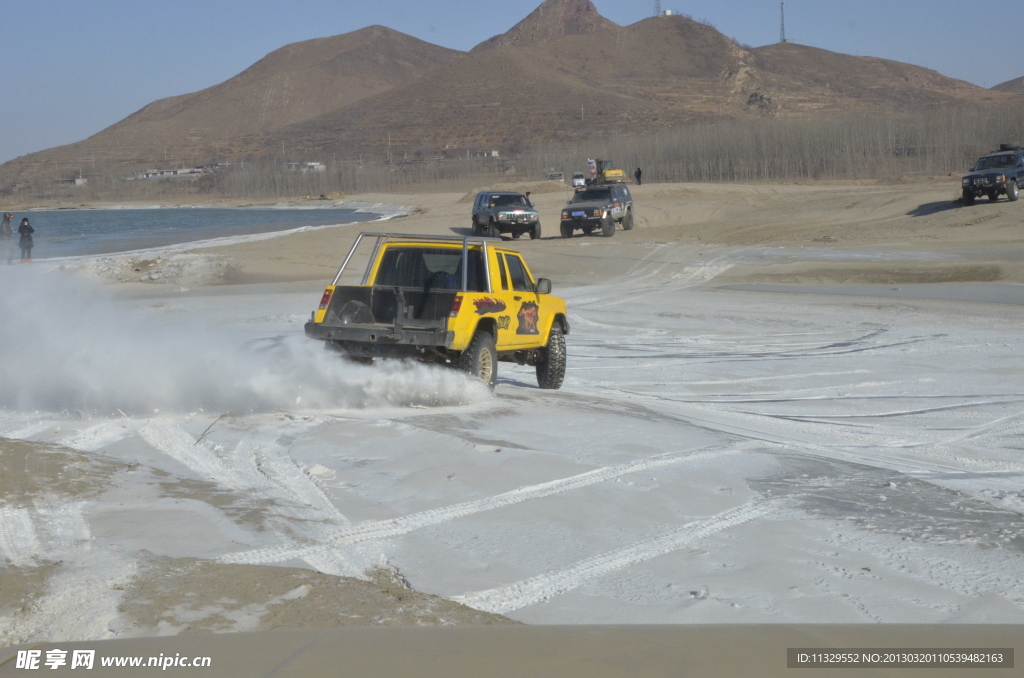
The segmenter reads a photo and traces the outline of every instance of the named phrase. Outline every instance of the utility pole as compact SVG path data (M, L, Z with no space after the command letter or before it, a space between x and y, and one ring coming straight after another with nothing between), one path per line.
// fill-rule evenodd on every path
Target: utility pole
M660 0L655 0L654 7L654 16L661 16L662 14L661 4Z

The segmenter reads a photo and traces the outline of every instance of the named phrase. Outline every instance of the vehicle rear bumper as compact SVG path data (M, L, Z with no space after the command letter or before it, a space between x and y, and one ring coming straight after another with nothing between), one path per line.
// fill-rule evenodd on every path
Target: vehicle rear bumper
M425 328L403 328L396 332L396 327L389 325L332 325L310 322L305 324L305 333L310 338L328 341L358 342L372 344L392 345L396 344L447 348L454 341L454 331Z

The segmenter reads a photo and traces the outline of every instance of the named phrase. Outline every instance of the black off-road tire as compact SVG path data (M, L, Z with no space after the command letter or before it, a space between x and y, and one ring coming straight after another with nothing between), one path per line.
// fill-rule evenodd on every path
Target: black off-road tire
M605 237L612 237L615 232L615 221L613 217L609 214L602 222L602 235Z
M472 226L471 230L472 236L477 237L481 235L480 231L480 227L475 218L472 221Z
M484 235L488 237L497 238L501 238L501 233L500 229L497 224L492 221L489 225Z
M497 355L494 339L490 332L482 329L477 331L466 350L459 355L454 362L455 367L470 374L479 379L491 390L495 388L497 377Z
M569 224L563 222L560 225L560 232L562 238L569 238L573 237L573 227Z
M1007 185L1006 193L1009 201L1014 202L1019 199L1019 189L1018 184L1014 181L1010 181Z
M632 209L628 209L626 215L622 221L623 229L627 231L633 229L634 224L633 217L633 213Z
M538 220L531 228L529 232L530 238L532 240L536 240L541 238L541 224Z
M538 384L541 389L559 389L564 379L566 364L566 347L561 325L556 321L551 329L546 347L542 350L545 360L536 365L536 371Z
M964 190L962 194L962 199L964 204L968 206L974 205L975 201L975 197L972 191Z

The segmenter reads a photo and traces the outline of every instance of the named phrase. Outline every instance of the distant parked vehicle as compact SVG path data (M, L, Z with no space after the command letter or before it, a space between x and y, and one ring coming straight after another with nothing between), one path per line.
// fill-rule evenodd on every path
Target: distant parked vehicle
M560 230L562 238L570 238L578 228L587 236L599 229L606 238L614 235L616 223L620 224L624 230L631 230L633 226L633 199L627 186L617 183L591 185L576 190L572 198L561 213Z
M1024 179L1024 151L1019 144L1002 144L999 151L990 153L979 158L972 171L962 178L962 200L965 205L973 205L977 198L985 194L992 203L1005 193L1009 201L1016 201L1019 197L1019 188Z
M573 172L572 177L572 186L575 188L582 187L586 185L586 177L584 173L580 172Z
M520 193L507 191L479 192L474 202L472 216L472 235L479 236L499 237L504 233L510 233L514 239L525 233L529 233L531 239L539 239L541 235L541 226L538 214L528 196Z
M564 182L564 174L561 172L553 172L548 174L547 179L550 181Z

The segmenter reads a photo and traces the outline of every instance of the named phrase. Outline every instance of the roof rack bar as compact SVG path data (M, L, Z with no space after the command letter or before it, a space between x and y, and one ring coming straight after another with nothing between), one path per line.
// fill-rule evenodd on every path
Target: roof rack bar
M337 286L345 269L354 255L356 249L364 237L376 238L370 258L371 266L382 243L390 239L409 239L427 242L442 242L463 243L464 259L462 288L465 292L468 287L468 248L470 244L480 244L484 248L485 268L487 268L487 242L504 242L501 238L483 236L431 235L376 232L360 232L335 276L332 285ZM369 265L362 279L362 285L368 284Z
M503 239L484 236L458 236L413 234L370 232L362 232L361 236L395 239L410 239L440 241L451 241L460 242L464 241L477 242L481 242L485 240L500 241Z
M355 252L362 239L364 234L360 233L357 237L346 257L340 267L332 283L335 287L338 283L342 274Z

